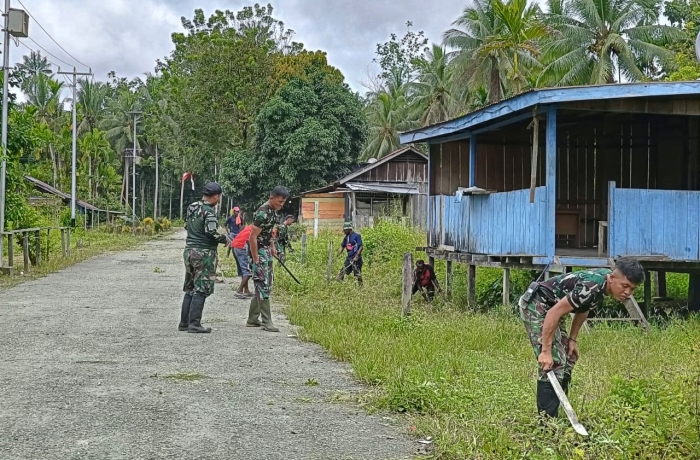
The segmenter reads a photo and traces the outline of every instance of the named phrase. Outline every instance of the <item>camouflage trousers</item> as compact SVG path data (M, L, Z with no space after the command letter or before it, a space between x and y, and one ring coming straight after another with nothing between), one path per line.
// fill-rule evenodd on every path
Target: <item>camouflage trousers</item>
M542 330L548 307L536 297L531 302L527 303L521 298L519 302L519 313L524 325L536 357L539 356L542 350ZM554 363L552 369L560 382L566 376L570 377L574 367L576 360L568 358L568 334L566 330L566 326L565 317L562 317L554 334L552 346L552 357ZM539 380L548 381L546 374L542 370L541 366L538 363Z
M272 249L269 247L262 247L258 246L258 263L254 265L252 256L248 246L249 263L249 267L255 287L255 296L256 300L266 300L270 298L274 278L273 273L273 263L274 259L272 255Z
M218 260L218 250L206 249L186 248L183 255L184 259L186 273L183 291L192 294L198 293L208 297L214 292L215 277Z

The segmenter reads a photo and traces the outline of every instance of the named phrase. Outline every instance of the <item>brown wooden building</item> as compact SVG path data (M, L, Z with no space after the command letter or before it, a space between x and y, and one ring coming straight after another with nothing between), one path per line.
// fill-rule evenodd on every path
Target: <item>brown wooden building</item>
M378 160L368 163L350 174L322 188L305 192L298 197L299 221L319 227L341 227L344 221L353 221L356 227L372 226L375 218L382 216L401 214L413 225L425 229L427 214L428 157L412 147L407 147L398 150Z

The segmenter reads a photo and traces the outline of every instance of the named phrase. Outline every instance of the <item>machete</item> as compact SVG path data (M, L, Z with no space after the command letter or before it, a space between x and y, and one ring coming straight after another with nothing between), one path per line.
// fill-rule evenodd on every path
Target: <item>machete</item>
M588 433L584 426L580 423L565 393L553 371L548 371L547 375L551 384L555 391L572 426L577 433L583 436L588 436Z
M296 282L300 285L302 284L294 275L279 258L278 256L274 256L280 264L287 272L293 279Z

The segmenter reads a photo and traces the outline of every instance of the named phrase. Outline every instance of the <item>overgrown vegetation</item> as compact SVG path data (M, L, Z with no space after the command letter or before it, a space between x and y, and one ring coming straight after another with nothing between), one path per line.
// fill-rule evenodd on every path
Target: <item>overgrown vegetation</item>
M298 286L284 273L276 272L276 294L290 306L286 309L293 323L301 326L300 337L326 347L336 358L351 363L359 379L372 387L369 409L384 409L404 414L409 431L421 437L431 436L436 444L435 458L444 459L604 459L696 459L700 450L700 362L697 357L700 340L700 317L673 321L646 334L634 326L596 326L580 337L582 357L576 369L571 395L572 403L592 436L586 439L577 436L564 418L542 427L535 418L535 360L523 328L510 308L485 308L486 312L467 311L464 307L462 273L455 271L455 300L451 303L438 300L430 307L418 299L412 304L413 314L408 320L400 318L401 254L425 243L423 235L385 222L362 232L366 246L363 290L346 277L345 283L325 282L329 239L338 245L342 235L323 232L318 239L309 238L305 265L299 263L299 250L287 260L303 284ZM478 272L479 299L485 306L500 298L497 273L485 269ZM531 277L525 272L518 274L513 291L520 292ZM443 264L438 264L439 277L444 280ZM333 276L342 265L336 259Z

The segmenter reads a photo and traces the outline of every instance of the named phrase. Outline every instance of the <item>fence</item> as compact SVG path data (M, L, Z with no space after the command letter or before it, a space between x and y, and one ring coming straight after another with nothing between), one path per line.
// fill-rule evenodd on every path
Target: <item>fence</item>
M7 239L7 250L8 262L7 266L0 264L0 271L7 275L13 275L14 271L15 253L14 255L15 243L15 239L19 234L21 238L23 270L24 274L29 271L30 265L39 266L42 262L42 232L46 232L45 262L50 259L51 248L50 239L52 231L60 231L61 241L62 257L67 257L70 253L71 242L70 244L71 230L69 227L44 227L40 228L22 229L0 233L0 238ZM34 257L32 261L30 247L30 235L33 235ZM4 260L5 255L2 250L0 253L0 262Z

